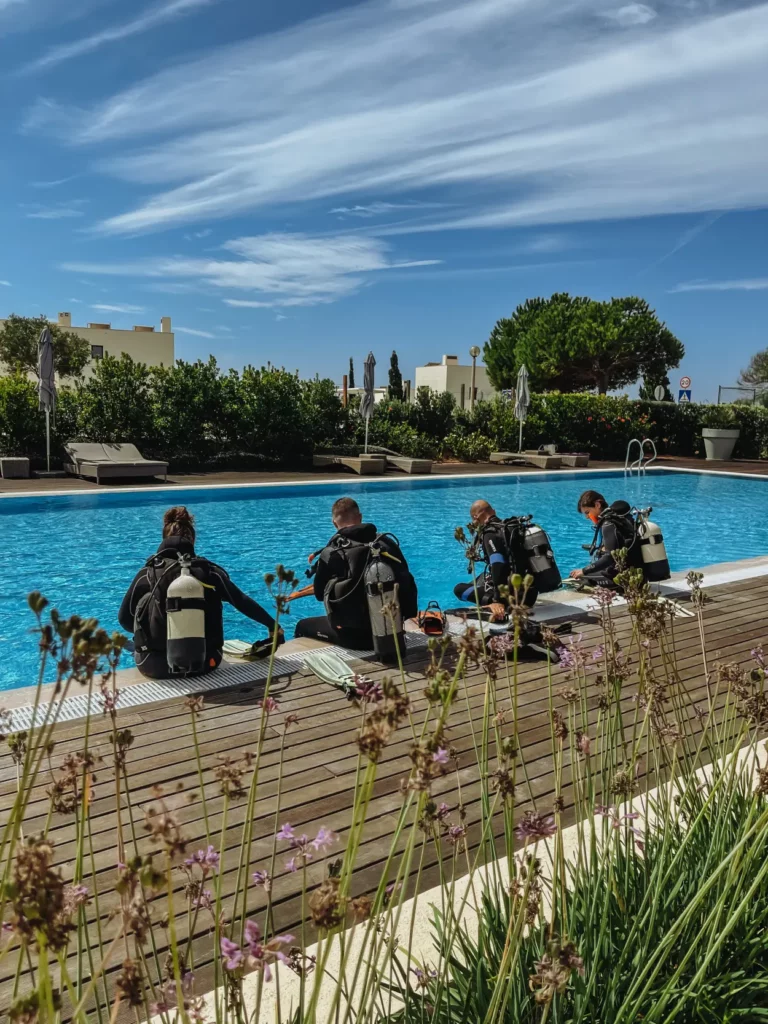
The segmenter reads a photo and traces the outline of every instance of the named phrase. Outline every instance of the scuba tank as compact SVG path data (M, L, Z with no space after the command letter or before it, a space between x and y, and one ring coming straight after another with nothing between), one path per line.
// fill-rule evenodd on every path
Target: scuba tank
M180 575L168 585L166 600L167 628L167 660L170 672L176 675L191 675L203 673L206 667L205 604L203 584L190 573L192 558L188 555L179 555Z
M372 632L374 651L380 661L391 664L396 663L398 647L403 657L405 653L405 638L399 596L399 584L393 567L386 562L383 550L374 541L370 549L370 555L363 577L363 581Z
M545 531L537 525L530 522L523 529L522 546L525 562L539 592L544 593L557 590L563 581L554 557L549 538Z
M511 517L503 522L510 556L516 564L513 569L523 575L530 574L539 593L544 593L557 590L563 581L554 556L549 537L543 529L532 522L532 516Z
M642 559L642 568L646 582L660 582L670 579L671 574L668 558L661 528L656 524L650 521L648 517L652 511L650 507L644 510L638 510L636 515L637 531Z

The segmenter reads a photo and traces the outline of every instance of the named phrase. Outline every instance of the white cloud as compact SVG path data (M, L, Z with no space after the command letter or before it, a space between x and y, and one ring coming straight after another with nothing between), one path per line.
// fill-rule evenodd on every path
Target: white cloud
M70 298L67 300L71 303L80 304L82 304L82 300L75 298Z
M406 269L441 264L440 260L395 261L391 258L389 245L382 240L367 236L344 235L315 237L304 234L273 233L230 240L222 248L237 258L202 259L181 257L153 258L129 264L63 264L64 269L93 274L163 278L163 288L173 287L172 278L193 279L208 286L256 293L261 297L254 299L224 298L226 304L234 307L269 308L276 306L307 306L332 302L357 291L367 279L364 275L396 269ZM198 287L182 280L180 286L188 288Z
M443 0L439 4L368 0L275 34L264 34L163 71L85 110L62 109L44 99L28 120L49 135L58 129L72 142L119 149L98 166L149 189L149 198L101 224L106 233L133 233L287 204L337 197L336 209L363 206L365 195L402 203L405 196L470 205L460 215L436 221L434 228L497 227L752 207L768 204L768 126L760 99L768 86L768 2L715 14L706 7L661 2L641 33L625 30L615 12L634 6L600 0Z
M728 280L712 281L693 281L681 283L670 289L670 293L696 292L703 291L749 291L768 290L768 277L762 278Z
M228 326L224 325L217 325L216 328L217 331L221 331L225 332L230 333L232 329Z
M195 232L188 233L184 235L184 239L189 241L197 239L202 239L207 237L212 234L212 229L207 228L202 230Z
M93 304L90 308L102 311L122 313L126 314L143 312L145 308L140 306L132 305L95 304Z
M103 46L142 33L208 5L219 0L171 0L155 7L149 8L133 19L89 35L69 43L60 44L51 48L39 58L28 65L25 70L32 72L81 56L99 49Z
M0 286L12 287L11 282L7 280L1 279L0 282Z
M421 202L395 203L378 201L365 205L357 204L353 206L343 206L334 208L328 211L332 214L357 217L365 219L389 214L393 212L404 211L410 211L439 208L445 204Z
M178 326L174 326L174 332L182 333L199 337L211 339L215 339L215 335L209 332L202 330Z
M278 322L288 319L286 315L278 313L275 317L275 321Z
M71 176L59 179L47 181L36 181L30 183L32 187L39 189L47 189L54 188L73 180L77 176Z
M52 205L36 203L29 204L25 203L19 204L20 208L25 211L25 216L33 219L54 220L80 217L84 215L83 206L89 201L85 199L74 199Z
M642 3L631 3L608 13L608 16L613 18L617 23L624 27L629 27L646 24L657 17L657 12L651 7Z

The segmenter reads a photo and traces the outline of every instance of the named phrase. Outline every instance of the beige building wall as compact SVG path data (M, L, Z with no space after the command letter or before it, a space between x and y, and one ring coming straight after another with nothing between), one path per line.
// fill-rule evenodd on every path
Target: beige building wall
M443 355L441 363L429 364L415 368L415 391L420 387L428 387L436 393L449 392L453 395L459 408L469 408L471 400L472 365L460 365L456 356ZM477 364L475 374L476 401L488 400L498 393L492 385L485 366Z
M81 337L91 346L91 359L85 368L84 375L86 379L92 375L93 367L99 359L106 355L118 358L125 352L134 360L152 366L173 366L175 357L174 350L174 335L172 330L170 317L162 317L159 332L154 326L140 325L134 326L132 330L111 328L111 324L100 322L92 322L83 327L71 325L71 313L63 312L58 314L56 325ZM6 322L0 318L0 330Z

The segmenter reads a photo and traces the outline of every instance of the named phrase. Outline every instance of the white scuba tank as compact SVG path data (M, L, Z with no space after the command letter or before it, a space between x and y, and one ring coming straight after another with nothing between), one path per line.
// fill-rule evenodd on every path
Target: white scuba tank
M657 524L642 516L638 518L637 531L642 559L644 576L647 582L661 582L669 579L671 575L668 558L661 529Z
M190 675L202 673L206 666L205 609L204 585L190 573L191 557L180 555L181 573L168 587L166 601L167 625L167 661L171 673L178 675Z
M405 639L399 599L399 585L392 567L386 563L382 557L376 557L375 549L365 571L363 579L369 614L375 654L384 663L397 663L397 652L399 647L401 656L405 656Z

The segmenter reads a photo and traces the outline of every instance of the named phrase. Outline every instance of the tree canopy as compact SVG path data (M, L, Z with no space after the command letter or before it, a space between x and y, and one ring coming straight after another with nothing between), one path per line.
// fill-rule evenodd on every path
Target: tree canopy
M390 362L388 392L389 399L403 400L404 396L402 374L400 370L397 353L393 349Z
M764 385L768 385L768 349L764 349L753 355L747 368L741 372L739 379L739 385L749 387L759 387Z
M484 357L492 383L500 390L513 387L520 365L526 364L531 387L536 390L555 390L566 392L593 390L603 393L633 384L642 376L661 382L669 369L678 365L684 354L684 347L643 299L636 297L615 298L604 302L557 292L548 299L533 298L518 306L512 316L496 323L484 348Z
M349 363L348 386L350 389L355 388L355 382L354 365L353 358L350 356Z
M60 378L80 377L90 357L90 344L74 332L61 330L57 325L51 324L43 314L37 317L23 317L11 314L0 331L0 362L13 372L37 374L38 342L41 331L48 325L51 333L56 371Z

